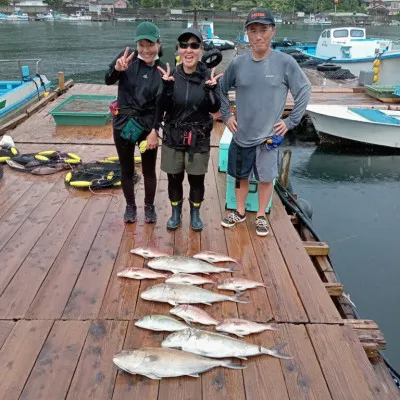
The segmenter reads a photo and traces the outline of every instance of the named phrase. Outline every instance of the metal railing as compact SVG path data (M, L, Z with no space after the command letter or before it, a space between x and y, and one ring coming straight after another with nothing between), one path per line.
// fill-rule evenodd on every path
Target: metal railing
M35 63L36 75L40 74L39 73L39 64L41 61L41 59L16 59L14 60L0 60L0 63L17 63L19 71L20 70L21 70L22 63L31 62L37 62Z

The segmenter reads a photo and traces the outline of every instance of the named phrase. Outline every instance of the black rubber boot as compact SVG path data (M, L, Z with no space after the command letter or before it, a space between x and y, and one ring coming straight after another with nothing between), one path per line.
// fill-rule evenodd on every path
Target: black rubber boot
M200 207L201 203L195 203L191 201L190 202L190 206L191 226L192 230L197 231L202 231L204 225L200 217Z
M181 201L175 202L171 202L172 209L172 213L171 217L168 221L167 224L167 229L170 230L174 230L178 228L180 224L182 211L182 199Z

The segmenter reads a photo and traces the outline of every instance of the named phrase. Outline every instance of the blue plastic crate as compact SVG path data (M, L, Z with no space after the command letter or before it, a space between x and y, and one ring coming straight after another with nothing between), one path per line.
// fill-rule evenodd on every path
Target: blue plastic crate
M249 192L246 199L245 207L246 211L258 211L258 182L254 179L249 182ZM227 174L226 175L226 208L235 210L237 207L235 192L235 179ZM266 209L266 213L270 213L271 208L273 199L273 192L272 192L270 200Z
M219 143L219 159L218 168L220 172L226 172L228 167L228 154L229 148L232 138L232 134L229 129L225 127L224 131Z

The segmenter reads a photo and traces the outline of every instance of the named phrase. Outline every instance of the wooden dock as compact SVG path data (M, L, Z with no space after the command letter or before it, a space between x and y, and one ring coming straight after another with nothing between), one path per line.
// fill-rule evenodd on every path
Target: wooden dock
M272 233L265 239L255 235L255 214L249 212L247 222L226 230L219 224L225 209L225 174L218 173L218 149L213 147L206 183L206 196L200 212L206 227L200 234L190 230L188 204L185 200L182 225L177 231L166 231L166 223L170 215L166 175L159 171L156 201L158 220L154 226L143 222L144 180L137 185L138 223L124 225L122 217L126 205L121 190L92 192L67 189L64 184L64 173L39 177L6 168L0 187L0 397L5 400L22 399L84 399L149 399L211 400L216 399L344 399L396 399L399 395L376 352L384 343L377 326L370 321L349 321L339 305L343 293L327 260L328 245L313 242L305 231L298 233L296 219L288 216L279 198L275 196L269 220ZM127 267L141 267L146 264L141 257L130 254L129 249L140 246L151 246L170 254L191 255L201 250L217 251L241 260L239 276L265 282L268 287L250 290L242 297L249 300L249 304L219 303L205 308L215 319L238 317L260 322L273 321L280 330L250 336L244 340L268 347L284 342L288 344L284 352L294 355L294 360L280 360L267 356L253 357L243 363L248 367L242 371L218 368L203 374L198 378L175 378L156 381L118 371L111 359L119 350L150 346L159 346L165 334L140 329L134 325L135 320L149 314L168 314L170 306L142 300L139 293L160 281L137 281L118 278L116 273ZM56 149L69 151L81 156L85 162L116 154L109 126L96 128L79 127L57 128L48 112L62 96L9 132L22 153ZM97 85L76 85L67 94L115 93L115 89ZM213 141L215 147L221 134L221 126L216 124ZM221 279L231 275L220 274Z

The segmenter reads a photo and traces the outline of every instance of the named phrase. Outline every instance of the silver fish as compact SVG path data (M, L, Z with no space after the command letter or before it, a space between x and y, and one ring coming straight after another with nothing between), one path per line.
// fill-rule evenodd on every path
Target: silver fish
M232 290L238 293L244 291L244 290L259 287L268 287L263 283L257 282L241 278L228 278L223 281L218 285L218 289Z
M199 356L181 351L169 349L145 347L137 350L124 350L114 356L113 361L119 368L129 373L143 375L151 379L158 379L169 377L189 376L194 377L199 377L199 374L220 366L232 369L243 369L247 367L236 364L229 360L217 360Z
M179 274L174 274L169 277L169 278L164 281L167 283L190 284L195 285L201 285L209 283L211 284L215 283L213 280L207 279L196 275L183 273L177 273Z
M118 272L117 275L118 277L122 277L140 280L145 279L151 279L166 278L170 275L159 273L150 269L142 268L127 268L122 271Z
M169 256L169 254L165 253L153 248L138 247L131 250L129 251L133 254L139 255L143 257L144 258L152 258L164 256Z
M172 332L180 330L187 329L188 327L187 325L175 319L168 316L162 315L150 315L142 318L135 322L135 325L142 328L155 331L167 331Z
M223 301L230 301L240 303L247 303L247 301L239 300L236 295L234 296L229 296L216 293L195 286L184 284L175 284L165 283L150 287L141 293L140 297L146 300L169 303L174 306L181 304L197 304L195 303L210 305L213 303Z
M270 324L263 324L241 319L226 319L220 323L216 328L217 331L219 331L233 334L239 337L242 337L249 334L262 332L266 330L278 330Z
M208 313L201 309L187 304L183 304L185 305L180 305L170 310L170 313L179 317L183 319L189 326L191 322L197 323L205 325L218 325L220 322L211 317Z
M192 256L194 257L194 258L213 263L222 262L229 262L238 263L238 261L226 255L215 252L209 251L203 251Z
M148 266L153 269L164 270L170 271L174 273L201 273L206 274L224 272L235 272L232 266L228 266L224 268L215 266L204 261L196 259L192 257L176 256L170 256L166 257L158 257L148 262Z
M191 328L172 333L162 342L162 347L183 349L181 350L208 357L220 358L229 357L234 357L246 360L246 357L264 354L283 359L291 359L294 357L278 352L287 344L280 344L271 349L265 348L258 345L249 343L221 334Z

